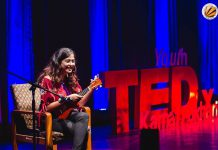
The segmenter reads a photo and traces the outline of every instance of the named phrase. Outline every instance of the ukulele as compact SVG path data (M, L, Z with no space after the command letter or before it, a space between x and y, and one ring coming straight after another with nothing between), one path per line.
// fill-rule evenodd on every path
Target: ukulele
M95 79L91 79L91 82L89 86L82 91L76 94L83 96L91 89L95 89L102 86L102 81L100 80L98 75L97 75L93 78ZM72 101L71 105L66 105L61 108L59 112L58 118L61 119L66 119L74 108L76 107L73 107L77 105L74 103L76 102ZM75 101L78 102L78 100ZM73 105L72 104L73 102Z

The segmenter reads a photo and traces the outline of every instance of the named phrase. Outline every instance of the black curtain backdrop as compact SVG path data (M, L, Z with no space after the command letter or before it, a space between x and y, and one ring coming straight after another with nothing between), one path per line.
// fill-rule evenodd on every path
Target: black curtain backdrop
M80 83L84 89L90 82L91 76L91 65L89 31L89 22L88 5L88 1L77 1L67 0L63 1L57 0L38 0L33 2L33 36L34 42L35 64L35 76L37 77L42 70L48 62L53 53L58 49L62 47L68 47L73 49L76 53L77 62L78 70L78 75L80 79Z
M109 65L109 69L111 70L134 69L138 69L143 68L150 67L155 65L155 54L154 50L155 46L154 21L154 2L151 0L146 1L140 0L136 1L126 0L125 1L119 0L115 0L110 2L109 3L109 22Z
M198 8L198 2L196 1L181 0L177 1L177 8L178 28L178 42L179 48L184 48L184 51L187 52L188 56L188 65L192 66L196 72L198 74L199 74L200 68L199 64L200 50L198 50L198 11L197 6Z
M7 88L5 88L7 83L7 76L6 69L7 65L6 48L6 9L6 2L5 0L1 0L0 3L0 119L1 117L0 126L0 140L3 139L8 139L9 135L5 133L10 130L10 129L8 125L8 112L7 108L8 104L7 99Z
M109 14L109 54L109 70L135 69L139 69L150 68L155 67L156 63L155 52L155 9L154 5L155 1L151 0L139 0L135 1L127 0L124 1L120 0L115 0L109 2L108 6ZM178 52L178 48L184 48L184 50L188 55L188 65L192 66L198 73L199 68L199 64L198 37L198 18L197 14L198 12L197 8L198 4L196 1L180 0L174 2L168 1L169 9L175 9L175 12L171 10L168 12L169 18L170 52ZM176 34L176 37L171 36L175 30L178 30L178 34ZM171 29L173 28L172 21L177 24L176 29ZM171 5L175 5L175 8L170 8ZM179 40L177 42L175 38ZM175 16L173 19L173 15Z

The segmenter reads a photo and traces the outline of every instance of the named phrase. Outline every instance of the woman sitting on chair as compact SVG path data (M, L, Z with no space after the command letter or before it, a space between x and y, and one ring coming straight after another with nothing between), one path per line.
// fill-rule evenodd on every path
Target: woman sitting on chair
M68 48L61 48L53 54L48 65L44 69L38 78L38 82L41 86L58 94L65 98L60 98L48 92L44 91L41 92L41 97L40 112L51 112L53 120L52 125L53 131L56 131L64 133L64 135L68 136L73 137L73 145L72 149L75 150L85 149L86 137L88 125L88 117L87 113L80 111L81 106L84 106L88 100L90 96L94 89L89 89L89 91L83 96L76 94L82 91L82 89L78 81L75 57L74 51ZM72 111L64 118L60 117L66 109L68 105L71 105L74 104Z

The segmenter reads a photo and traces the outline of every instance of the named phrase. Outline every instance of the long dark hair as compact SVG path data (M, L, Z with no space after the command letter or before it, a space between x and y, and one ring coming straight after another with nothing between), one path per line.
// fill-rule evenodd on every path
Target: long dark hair
M43 70L40 74L37 80L38 83L40 83L45 76L47 76L51 77L51 79L54 86L55 84L65 82L66 85L67 83L67 86L75 87L78 81L77 72L77 70L76 65L73 69L72 74L69 74L66 79L66 76L63 76L62 69L60 65L61 65L62 60L68 57L73 53L75 58L75 53L72 49L68 48L61 48L55 52L51 58L48 64Z

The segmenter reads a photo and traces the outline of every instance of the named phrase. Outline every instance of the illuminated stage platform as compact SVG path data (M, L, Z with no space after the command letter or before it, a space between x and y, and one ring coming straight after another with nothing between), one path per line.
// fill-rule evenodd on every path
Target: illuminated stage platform
M213 122L209 122L209 121L196 124L188 125L175 129L170 129L160 130L160 150L217 150L218 148L218 119L217 119ZM94 137L93 145L93 149L100 150L136 150L140 149L140 132L136 131L128 135L110 136L108 136L102 135L102 139L101 136ZM147 142L143 139L142 138L143 142ZM95 132L101 132L99 131L101 130L97 131Z
M183 127L175 129L170 129L160 130L160 150L218 150L218 118L212 122L207 121L207 122L202 121L201 123L189 125L184 125ZM92 144L93 150L140 150L140 131L133 131L130 133L116 136L111 134L111 130L112 130L110 126L101 126L92 128ZM71 146L69 142L63 142L58 145L58 150L71 150ZM2 150L11 150L13 146L9 143L1 143L0 148ZM28 149L32 149L32 144L19 144L19 150ZM37 149L45 149L41 146L37 146ZM145 143L144 139L142 139Z

